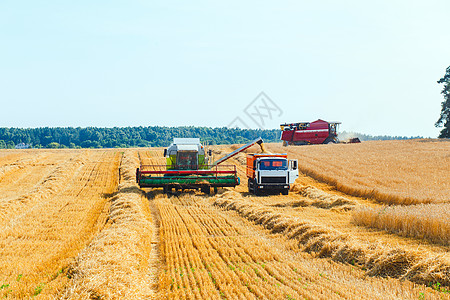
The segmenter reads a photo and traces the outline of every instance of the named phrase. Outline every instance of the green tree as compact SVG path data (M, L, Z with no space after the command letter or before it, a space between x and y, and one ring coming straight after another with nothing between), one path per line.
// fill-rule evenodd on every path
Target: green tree
M50 143L46 146L47 148L56 149L60 147L60 144L56 142L52 142Z
M8 149L14 149L15 147L15 143L12 141L8 141L6 144Z
M441 138L450 138L450 65L446 70L445 76L438 81L439 84L443 83L444 85L442 92L440 93L444 95L444 100L442 103L442 107L440 117L435 124L436 127L443 127L438 137Z
M5 149L6 148L6 144L4 140L0 140L0 149Z

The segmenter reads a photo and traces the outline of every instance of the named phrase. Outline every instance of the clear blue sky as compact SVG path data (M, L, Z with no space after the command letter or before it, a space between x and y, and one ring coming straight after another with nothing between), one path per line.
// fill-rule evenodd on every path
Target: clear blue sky
M439 117L442 87L436 83L450 64L450 1L221 1L38 1L2 0L0 4L0 127L81 126L170 126L187 125L221 127L226 126L236 117L240 117L250 126L255 127L242 111L263 90L283 112L266 120L265 128L277 128L281 122L310 121L319 118L343 122L341 129L371 134L437 136L438 130L432 125Z

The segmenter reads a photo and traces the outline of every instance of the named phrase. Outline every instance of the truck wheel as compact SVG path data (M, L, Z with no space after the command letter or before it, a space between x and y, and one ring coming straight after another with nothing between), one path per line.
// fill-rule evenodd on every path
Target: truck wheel
M256 182L256 177L253 181L252 188L254 194L258 196L261 195L261 191L262 190L258 189L258 186Z
M248 191L249 193L253 193L253 182L249 177L248 182Z
M284 195L288 195L289 194L289 190L285 189L287 190L282 190L282 194Z

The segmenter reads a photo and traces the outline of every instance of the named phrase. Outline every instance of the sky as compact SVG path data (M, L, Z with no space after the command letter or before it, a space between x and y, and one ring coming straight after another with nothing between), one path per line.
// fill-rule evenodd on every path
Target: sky
M185 126L279 128L279 124L320 119L342 122L339 129L367 134L436 137L439 131L434 125L440 115L442 85L436 84L450 64L450 0L301 1L252 1L153 1L149 0L105 1L39 1L1 0L0 5L0 127L48 127Z

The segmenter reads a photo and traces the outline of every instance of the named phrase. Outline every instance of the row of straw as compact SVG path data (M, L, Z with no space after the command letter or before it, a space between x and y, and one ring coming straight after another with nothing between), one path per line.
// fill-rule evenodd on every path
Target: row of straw
M358 265L366 270L367 275L400 278L423 284L435 283L450 286L450 262L443 255L431 257L425 253L403 249L398 247L392 247L379 244L375 245L370 245L343 234L336 230L315 223L308 220L296 218L267 206L253 203L243 198L238 193L227 192L216 198L214 204L224 209L236 211L243 217L260 225L274 233L282 234L288 239L297 239L299 249L314 254L319 257L329 257L336 261L344 262Z
M67 299L147 299L153 297L154 293L152 286L152 276L148 272L150 267L148 261L151 250L151 233L152 223L147 201L143 193L137 186L135 182L135 169L138 165L136 154L130 151L126 151L123 157L121 167L121 180L117 194L110 199L109 220L103 229L82 252L78 255L68 271L71 281L60 298Z

